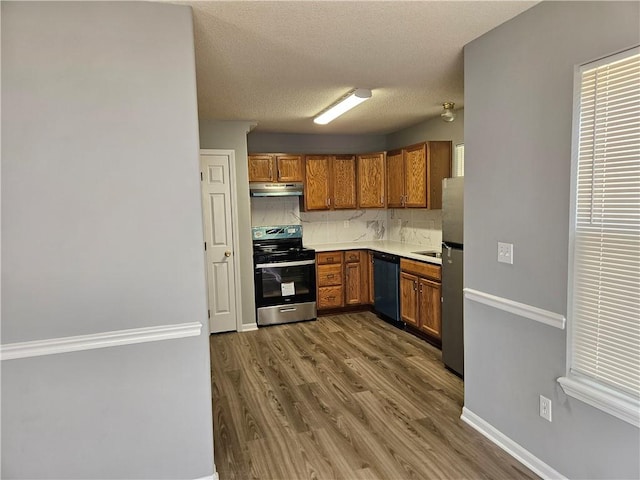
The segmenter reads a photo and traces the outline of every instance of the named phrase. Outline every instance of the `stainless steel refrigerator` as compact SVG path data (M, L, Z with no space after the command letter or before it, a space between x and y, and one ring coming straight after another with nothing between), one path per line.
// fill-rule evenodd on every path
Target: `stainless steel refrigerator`
M442 254L442 360L447 367L463 377L464 371L463 309L463 215L464 177L456 177L443 179L442 226L443 243Z

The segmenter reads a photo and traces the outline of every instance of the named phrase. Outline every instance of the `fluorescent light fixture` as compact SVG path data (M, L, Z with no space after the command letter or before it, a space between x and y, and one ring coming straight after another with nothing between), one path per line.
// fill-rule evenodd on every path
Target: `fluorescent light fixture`
M371 97L371 90L367 89L354 89L336 103L314 118L314 123L322 125L327 124L339 116L343 114Z

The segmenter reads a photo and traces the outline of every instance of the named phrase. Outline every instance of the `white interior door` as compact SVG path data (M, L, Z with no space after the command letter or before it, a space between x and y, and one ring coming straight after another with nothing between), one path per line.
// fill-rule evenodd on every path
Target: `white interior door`
M208 301L210 332L215 333L237 330L236 306L235 265L232 212L230 166L231 154L203 153L201 155L201 179L205 240L205 250L208 291Z

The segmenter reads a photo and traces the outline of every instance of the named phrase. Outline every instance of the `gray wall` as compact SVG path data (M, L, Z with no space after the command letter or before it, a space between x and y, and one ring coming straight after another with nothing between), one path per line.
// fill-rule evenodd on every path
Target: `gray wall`
M269 133L253 132L248 135L248 153L257 153L278 152L312 154L327 154L336 153L351 154L384 151L386 144L386 137L382 135L330 135Z
M456 118L452 123L445 122L438 116L396 132L391 133L386 136L386 150L391 150L407 146L427 140L431 141L444 140L451 140L454 145L464 143L464 109L459 109L454 111L456 112Z
M204 324L202 336L2 362L2 478L199 478L213 473L213 457L205 280L199 183L197 114L192 21L190 8L166 4L69 2L61 3L2 2L2 342L9 343L198 321Z
M240 282L241 290L236 293L242 296L242 323L247 324L255 323L255 308L251 230L251 214L248 177L247 134L252 127L251 122L233 121L213 121L203 120L200 124L200 148L205 149L226 149L235 151L236 171L237 212L238 220L240 253L235 258L239 258L241 275Z
M465 156L465 286L566 315L573 86L574 66L639 44L639 2L543 2L467 45L465 49ZM465 300L465 406L565 476L572 478L639 478L639 429L564 394L555 380L565 374L566 332ZM514 243L514 266L496 263L497 240ZM538 397L541 393L553 401L553 424L538 417Z

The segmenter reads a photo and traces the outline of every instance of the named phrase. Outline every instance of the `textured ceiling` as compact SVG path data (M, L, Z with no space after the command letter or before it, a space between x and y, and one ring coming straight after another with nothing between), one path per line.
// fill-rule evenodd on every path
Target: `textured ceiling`
M439 114L445 101L454 101L457 109L463 106L463 47L467 43L537 3L525 1L390 1L380 2L358 1L342 2L310 1L286 1L178 2L192 6L194 15L199 115L201 119L220 120L248 120L257 122L257 132L372 134L395 131ZM372 88L373 98L324 127L315 125L312 118L351 89L356 88Z

